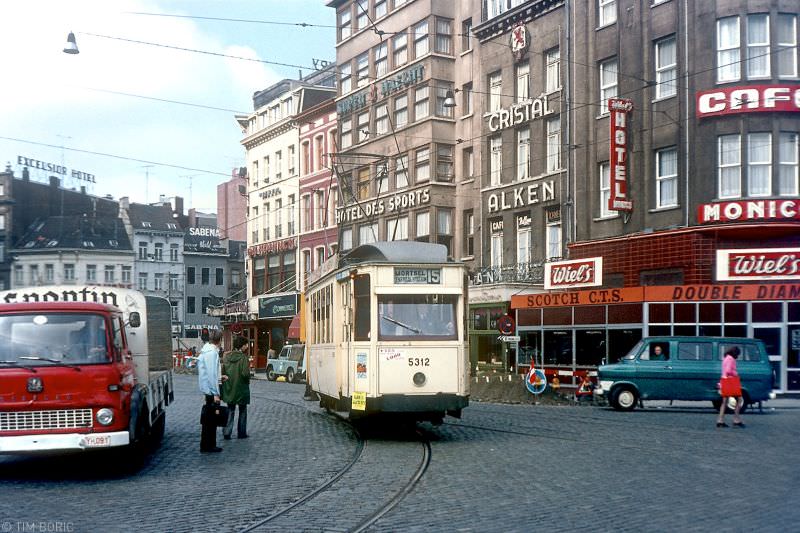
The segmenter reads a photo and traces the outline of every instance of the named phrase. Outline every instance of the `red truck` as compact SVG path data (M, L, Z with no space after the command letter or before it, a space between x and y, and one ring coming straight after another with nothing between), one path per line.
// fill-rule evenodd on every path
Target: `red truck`
M0 292L0 453L17 453L77 451L128 446L134 451L142 449L144 444L162 438L165 428L165 409L173 400L171 337L171 306L167 299L147 296L134 290L111 287L74 286L47 286L26 288Z

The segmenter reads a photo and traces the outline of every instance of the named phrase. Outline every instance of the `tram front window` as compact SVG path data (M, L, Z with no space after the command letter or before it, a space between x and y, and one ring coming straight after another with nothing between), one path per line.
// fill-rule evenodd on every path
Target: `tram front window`
M379 334L379 340L457 340L457 334L456 307L458 295L379 295L378 300Z

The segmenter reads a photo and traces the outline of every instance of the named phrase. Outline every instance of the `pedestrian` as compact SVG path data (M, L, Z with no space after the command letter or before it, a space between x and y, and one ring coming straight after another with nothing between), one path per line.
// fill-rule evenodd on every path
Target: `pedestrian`
M745 426L740 417L740 410L743 404L743 398L741 392L741 387L739 386L738 391L722 391L722 383L720 383L720 392L722 399L719 415L716 425L716 428L729 427L724 421L724 417L728 402L728 398L735 397L736 403L733 420L733 425L737 427L744 428ZM738 346L734 346L725 352L725 354L722 365L722 379L734 377L738 378L737 365L736 361L740 354L740 350Z
M214 405L219 405L220 401L219 383L221 379L219 365L219 346L221 338L221 334L217 329L209 333L208 341L201 349L197 362L199 386L205 397L205 405L207 410L212 409ZM222 448L216 446L216 424L212 416L201 416L201 439L200 448L201 452L221 452Z
M237 406L239 412L237 430L237 438L242 439L247 438L247 406L250 402L250 372L248 355L249 347L248 340L242 336L236 336L233 341L233 349L224 356L222 369L223 379L227 378L223 384L223 398L229 409L228 420L223 432L224 439L229 440L232 434L235 413Z

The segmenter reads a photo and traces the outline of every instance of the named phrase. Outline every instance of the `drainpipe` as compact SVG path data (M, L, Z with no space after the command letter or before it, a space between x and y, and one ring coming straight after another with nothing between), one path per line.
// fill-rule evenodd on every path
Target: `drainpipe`
M689 227L690 199L689 185L690 179L689 173L690 163L690 159L689 152L690 148L689 133L689 107L690 103L689 96L689 79L688 75L689 71L689 41L688 36L689 32L688 17L688 0L684 0L684 22L684 70L686 74L684 88L685 96L684 103L684 129L685 151L685 205L684 209L685 215L685 227Z

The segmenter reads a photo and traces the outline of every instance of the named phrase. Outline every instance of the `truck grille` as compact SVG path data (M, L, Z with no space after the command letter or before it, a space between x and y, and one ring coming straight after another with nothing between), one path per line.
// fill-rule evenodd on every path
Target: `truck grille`
M92 409L70 409L65 410L18 411L12 412L0 412L0 431L38 430L57 429L86 428L92 427Z

